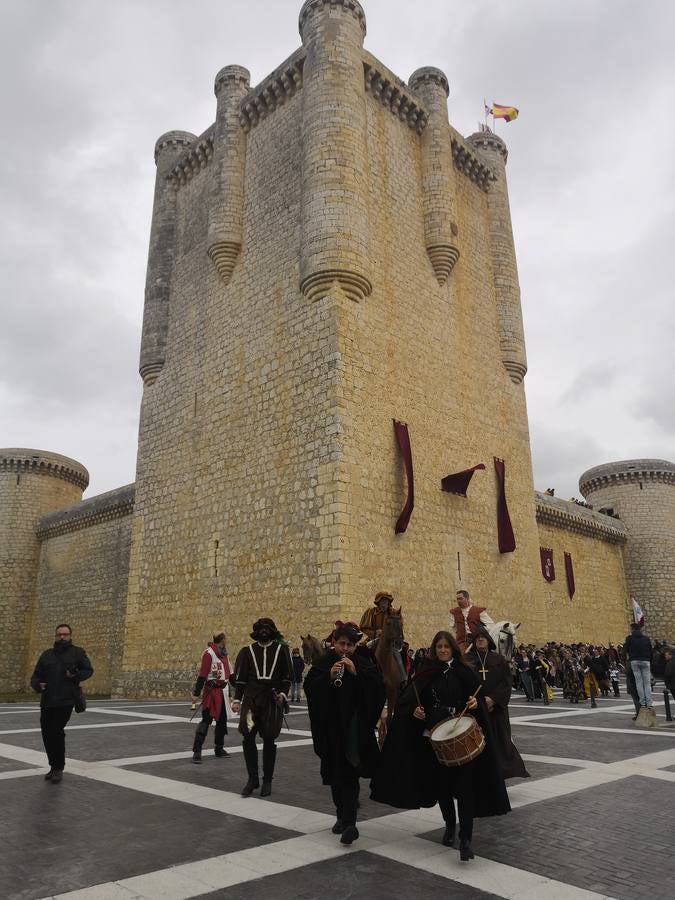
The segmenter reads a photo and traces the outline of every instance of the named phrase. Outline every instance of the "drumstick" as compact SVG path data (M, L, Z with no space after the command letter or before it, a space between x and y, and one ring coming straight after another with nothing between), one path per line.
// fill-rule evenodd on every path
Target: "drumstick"
M464 715L468 709L470 700L474 699L480 691L483 685L479 685L475 692L471 696L464 709L457 719L456 719L452 729L454 731Z

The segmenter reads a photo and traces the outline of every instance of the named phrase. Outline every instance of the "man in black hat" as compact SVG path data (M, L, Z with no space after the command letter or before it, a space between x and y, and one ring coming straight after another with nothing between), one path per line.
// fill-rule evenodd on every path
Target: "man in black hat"
M495 738L495 749L501 768L503 778L529 777L520 754L512 741L508 708L512 687L512 674L506 661L496 650L496 646L488 630L482 626L475 632L472 649L465 655L465 660L476 672L481 682L481 691L489 712L489 718Z
M234 713L240 713L239 731L243 736L243 751L249 778L241 792L241 796L248 797L260 786L256 737L259 733L263 740L263 780L260 797L270 796L276 756L276 739L280 733L284 713L288 708L287 696L291 686L293 669L288 646L271 618L261 618L254 623L251 634L253 642L240 650L236 660L234 672L235 699L231 706Z

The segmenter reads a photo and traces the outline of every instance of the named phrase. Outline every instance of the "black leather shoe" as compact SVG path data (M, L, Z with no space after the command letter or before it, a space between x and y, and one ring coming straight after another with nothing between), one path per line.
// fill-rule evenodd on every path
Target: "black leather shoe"
M50 780L52 784L61 782L63 777L63 770L53 770Z
M265 797L271 795L271 781L267 781L263 780L262 787L260 793L260 797Z
M464 861L468 861L474 858L474 854L469 841L460 840L460 860Z
M241 791L241 797L247 797L251 795L255 789L257 789L260 785L258 778L253 779L249 777L249 779Z
M202 762L201 750L193 751L193 755L192 759L193 763L198 764Z
M337 819L331 830L333 834L342 834L344 830L344 827L341 819Z
M215 756L219 758L221 758L229 756L229 753L222 747L219 747L215 748Z
M54 775L54 771L55 770L51 769L44 775L44 780L48 780L47 781L51 780L53 773Z
M451 826L446 826L442 839L441 843L445 846L449 847L453 847L455 843L455 826L453 825Z
M359 832L355 825L349 825L344 828L340 840L340 842L345 845L351 845L359 836Z

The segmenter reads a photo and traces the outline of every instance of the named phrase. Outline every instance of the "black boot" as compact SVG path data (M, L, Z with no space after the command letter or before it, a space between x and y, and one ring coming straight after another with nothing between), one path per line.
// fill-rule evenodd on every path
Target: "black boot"
M276 754L277 750L276 745L272 742L263 742L263 780L260 797L265 797L271 795L271 786L275 765Z
M215 749L215 756L220 758L229 756L229 753L225 750L224 746L216 746Z
M449 847L453 847L455 843L455 837L456 827L454 823L450 824L446 823L445 831L444 832L441 843L445 846Z
M471 845L473 826L473 821L465 819L463 823L460 816L459 844L460 854L460 860L464 861L468 861L474 858L474 854Z
M256 746L254 741L250 742L244 739L243 746L243 751L248 774L248 780L241 792L241 797L247 797L251 795L253 790L257 789L260 785L258 773L258 755Z
M193 762L198 764L201 763L202 755L201 756L202 747L208 733L209 724L208 723L201 721L196 730L193 745Z

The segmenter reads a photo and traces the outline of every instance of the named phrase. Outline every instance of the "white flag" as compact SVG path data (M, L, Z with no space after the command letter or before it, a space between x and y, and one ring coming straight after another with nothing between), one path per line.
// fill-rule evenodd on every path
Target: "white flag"
M644 625L644 614L640 606L637 602L633 596L632 601L634 622L640 625Z

